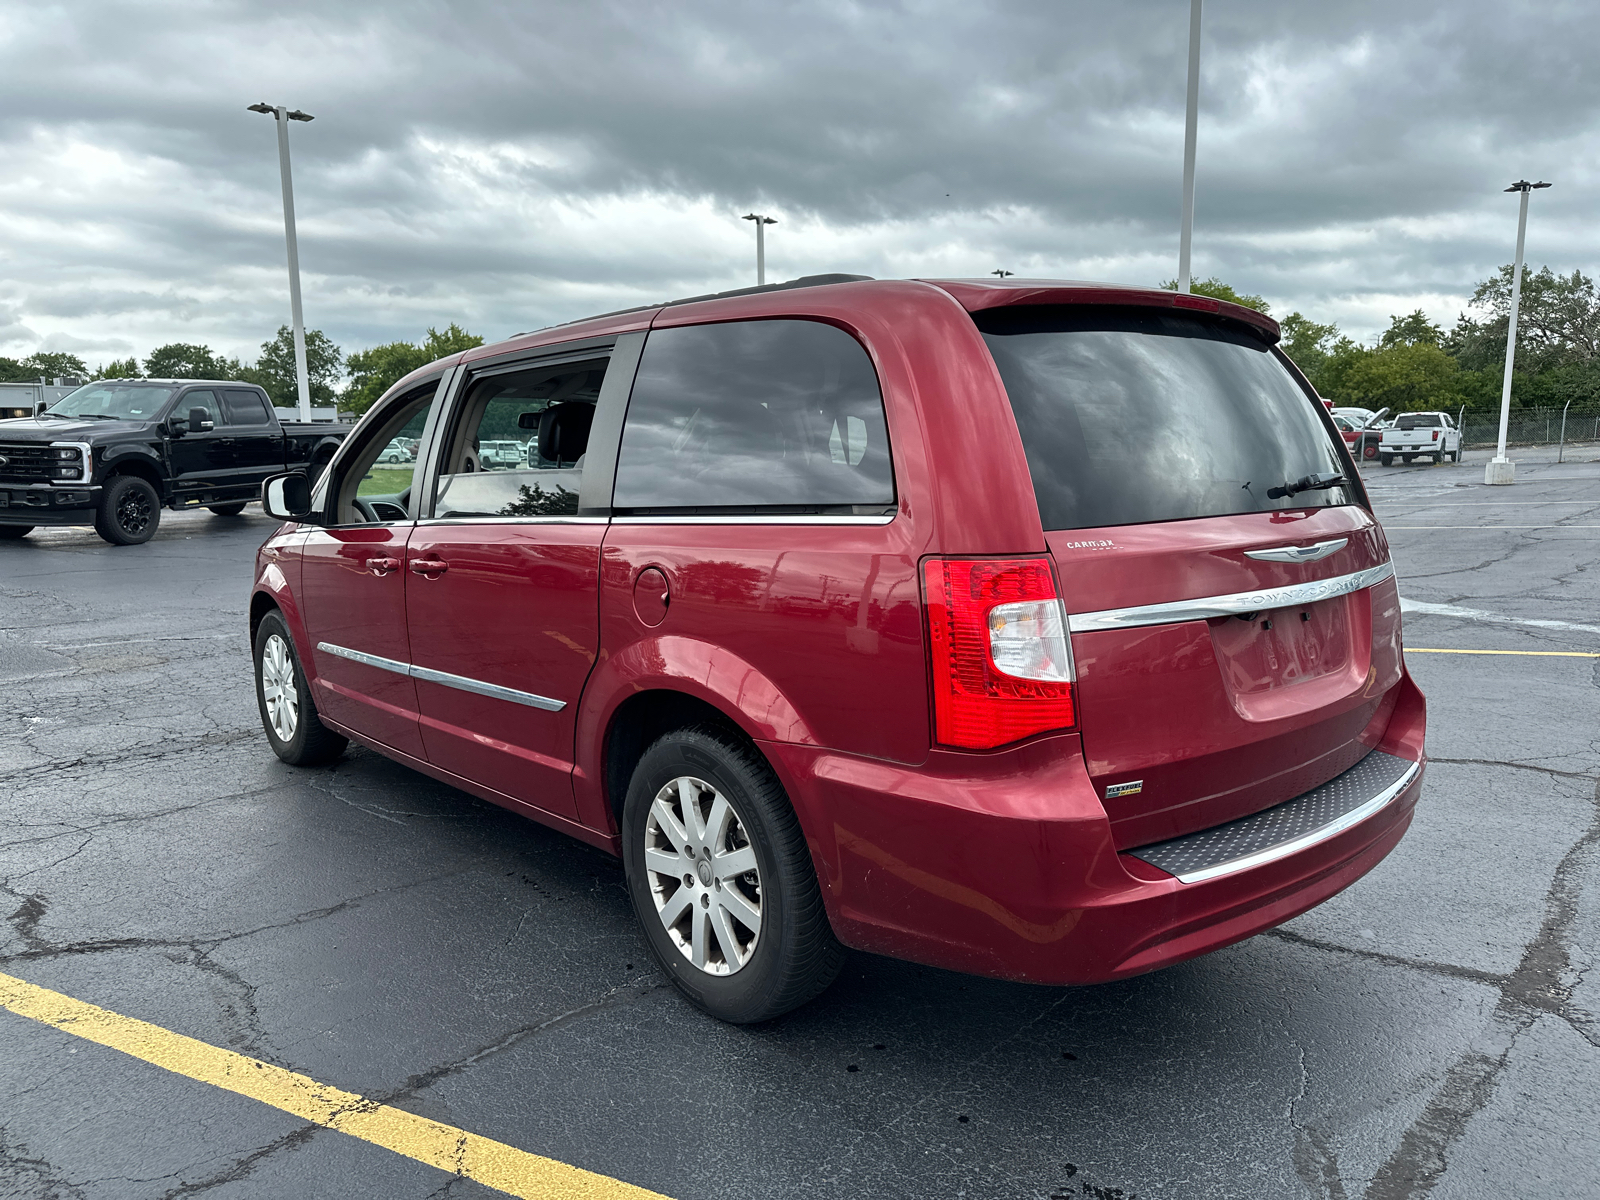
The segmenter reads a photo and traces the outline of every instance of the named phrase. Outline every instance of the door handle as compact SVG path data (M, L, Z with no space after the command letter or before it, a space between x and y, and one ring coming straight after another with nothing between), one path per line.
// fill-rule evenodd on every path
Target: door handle
M365 566L376 574L383 575L390 571L398 570L402 564L399 559L391 557L377 557L366 559Z
M410 562L410 568L413 573L429 577L433 577L443 573L448 569L448 564L442 560L434 559L416 559Z

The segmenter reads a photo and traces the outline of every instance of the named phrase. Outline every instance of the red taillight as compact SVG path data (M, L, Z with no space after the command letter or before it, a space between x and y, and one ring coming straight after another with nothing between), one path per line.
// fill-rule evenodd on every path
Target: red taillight
M1436 429L1432 431L1431 440L1437 441L1439 437L1439 431Z
M924 564L925 600L931 652L935 717L935 741L945 745L974 749L994 748L1037 733L1072 727L1075 722L1072 683L1074 676L1066 618L1048 558L1028 559L929 559Z

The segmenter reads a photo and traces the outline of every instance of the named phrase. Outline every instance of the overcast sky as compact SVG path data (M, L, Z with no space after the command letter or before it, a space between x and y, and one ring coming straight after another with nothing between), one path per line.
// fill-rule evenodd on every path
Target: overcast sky
M505 4L45 3L5 0L0 16L0 355L71 349L93 364L178 340L248 357L289 316L274 123L244 108L258 99L305 109L317 120L291 126L306 318L349 351L456 321L490 339L599 311L754 282L752 208L779 218L767 237L769 280L836 270L885 277L1016 274L1155 284L1176 274L1189 3L1173 0L761 4L723 0ZM1366 338L1414 307L1450 324L1478 280L1512 257L1517 198L1500 190L1521 176L1557 184L1534 196L1527 257L1563 270L1600 268L1595 208L1600 127L1600 4L1206 0L1194 269Z

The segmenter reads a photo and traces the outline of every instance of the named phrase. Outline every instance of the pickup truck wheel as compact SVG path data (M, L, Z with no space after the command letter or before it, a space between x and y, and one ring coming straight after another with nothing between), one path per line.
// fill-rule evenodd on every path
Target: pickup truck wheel
M22 538L32 530L33 526L11 525L0 525L0 540L13 540Z
M141 477L130 475L117 476L103 491L100 505L95 518L95 531L106 541L115 545L132 545L147 542L157 531L160 518L160 503L155 488Z
M1369 460L1377 458L1379 453L1377 444L1369 440L1364 446L1362 454L1363 458Z
M320 720L286 626L279 613L268 613L258 626L254 646L255 672L259 711L267 738L275 754L284 762L296 766L320 765L338 757L348 745L347 739L327 729Z
M209 510L216 515L226 517L231 517L240 515L246 507L246 502L239 502L226 504L209 506Z
M843 964L844 954L828 923L811 857L797 819L777 778L755 749L713 726L696 726L667 733L646 750L629 783L622 821L624 865L631 899L653 955L685 996L708 1014L738 1025L768 1020L807 1002L829 985Z
M1380 462L1383 467L1388 467L1392 465L1393 455L1389 454L1380 454Z

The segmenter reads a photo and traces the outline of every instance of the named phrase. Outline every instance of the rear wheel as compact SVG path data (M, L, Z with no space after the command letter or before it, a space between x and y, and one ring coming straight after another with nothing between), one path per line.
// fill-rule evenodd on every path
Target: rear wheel
M32 530L33 526L11 525L0 525L0 540L13 540L22 538Z
M116 477L104 490L95 520L95 531L105 540L116 545L132 545L147 542L158 531L160 516L160 501L155 488L140 476L124 475Z
M1363 447L1362 456L1364 459L1369 460L1377 458L1379 453L1377 444L1369 440Z
M258 708L269 743L280 760L295 766L319 765L337 758L348 745L347 739L326 728L320 721L306 681L295 654L292 640L282 617L276 611L265 615L258 627L254 644L255 671Z
M246 506L246 502L231 503L209 506L210 511L217 516L230 517L241 515Z
M1390 467L1393 461L1393 455L1389 454L1380 454L1380 462L1383 467Z
M845 956L828 923L812 861L800 826L777 778L755 749L714 726L696 726L665 734L645 752L629 783L622 823L624 861L630 895L652 952L666 973L694 1005L722 1020L743 1024L767 1020L798 1007L822 991L838 973Z

